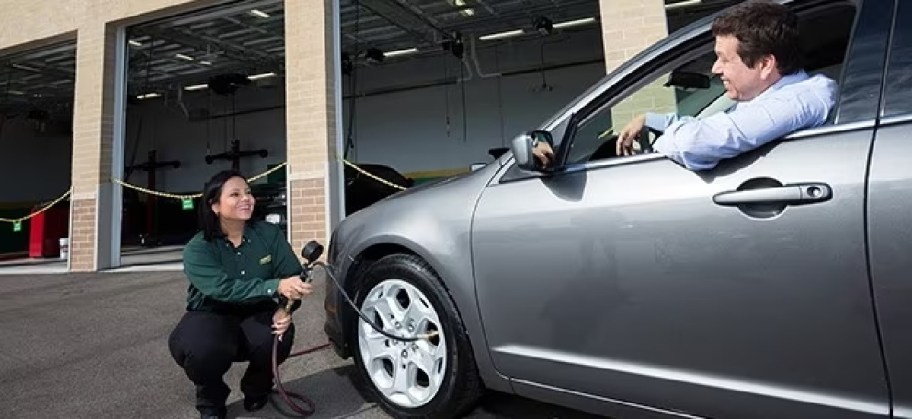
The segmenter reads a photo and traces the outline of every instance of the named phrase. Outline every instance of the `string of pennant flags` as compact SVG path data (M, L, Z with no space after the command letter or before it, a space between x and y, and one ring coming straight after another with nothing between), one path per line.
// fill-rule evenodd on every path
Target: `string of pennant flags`
M203 193L189 194L174 194L160 191L156 191L126 182L120 179L112 178L112 182L116 183L123 187L135 190L139 192L155 196L172 199L176 199L182 201L184 209L193 209L193 199L200 198ZM6 218L0 217L0 222L12 223L14 232L20 232L22 228L22 223L31 219L45 212L55 205L70 197L72 190L71 186L66 192L46 205L35 211L22 217L16 218ZM368 172L355 164L345 159L340 158L341 162L362 174L374 180L396 189L401 190L406 190L405 186L399 185ZM287 161L276 166L255 176L248 178L248 182L253 182L287 166Z

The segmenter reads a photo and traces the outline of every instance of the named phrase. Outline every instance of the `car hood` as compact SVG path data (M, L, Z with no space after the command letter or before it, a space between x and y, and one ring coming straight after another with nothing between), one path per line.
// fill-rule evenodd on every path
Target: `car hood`
M473 171L445 177L411 187L386 197L379 201L378 203L398 200L418 194L426 194L433 193L442 189L449 189L449 184L460 184L464 180L484 179L485 183L495 174L497 170L505 164L510 159L506 158L511 153L505 153L505 155L482 168Z
M464 204L474 208L474 203L481 191L496 173L506 160L502 157L484 167L474 171L443 178L411 187L386 197L371 205L346 217L340 226L354 223L369 222L373 220L382 220L386 217L398 218L406 214L417 212L445 214L456 206L465 209Z

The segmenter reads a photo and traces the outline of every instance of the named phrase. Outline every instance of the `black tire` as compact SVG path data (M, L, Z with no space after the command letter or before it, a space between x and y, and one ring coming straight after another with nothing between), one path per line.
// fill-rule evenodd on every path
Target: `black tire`
M357 306L361 307L368 291L385 279L400 279L414 286L424 294L439 316L447 350L445 375L440 388L432 399L421 407L407 408L393 403L374 385L363 362L358 336L358 323L360 319L356 314L348 328L348 337L356 368L355 379L370 401L376 402L389 414L398 418L447 418L460 417L475 405L483 391L471 345L458 311L448 292L430 266L418 256L407 254L394 254L381 258L366 269L359 278L354 300Z

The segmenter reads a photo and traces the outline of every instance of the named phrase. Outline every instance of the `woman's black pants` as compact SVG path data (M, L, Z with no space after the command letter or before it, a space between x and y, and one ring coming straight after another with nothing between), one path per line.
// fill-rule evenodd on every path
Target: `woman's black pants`
M224 414L226 400L230 392L222 377L230 368L233 362L250 361L240 385L245 398L252 399L268 395L273 385L272 362L272 349L274 336L271 329L273 309L246 314L226 314L197 311L187 311L169 337L169 347L172 357L196 386L196 407L201 413ZM277 350L278 362L283 363L290 353L295 331L293 323L284 334Z

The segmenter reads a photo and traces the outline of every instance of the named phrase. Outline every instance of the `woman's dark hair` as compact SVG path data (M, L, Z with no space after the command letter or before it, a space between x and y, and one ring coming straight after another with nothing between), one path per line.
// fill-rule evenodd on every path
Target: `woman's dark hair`
M201 201L199 208L199 223L206 241L210 241L215 238L219 238L224 237L218 217L211 209L212 204L218 202L220 198L224 184L230 179L234 177L240 177L246 181L245 177L237 171L231 170L224 170L211 177L204 185Z
M738 55L747 66L752 68L763 56L770 55L775 56L780 74L785 75L795 73L802 67L799 41L798 18L792 11L785 6L766 0L751 0L732 7L715 18L712 27L713 36L733 36L739 40Z

